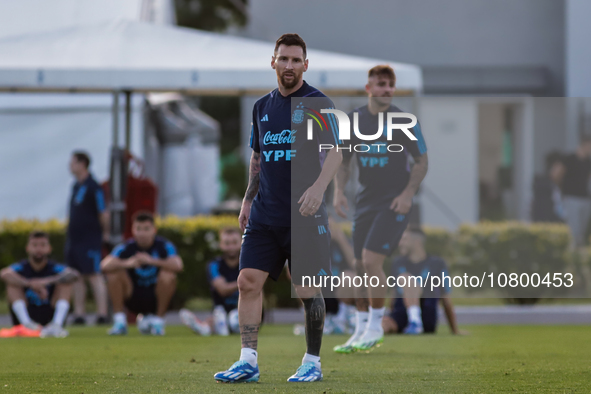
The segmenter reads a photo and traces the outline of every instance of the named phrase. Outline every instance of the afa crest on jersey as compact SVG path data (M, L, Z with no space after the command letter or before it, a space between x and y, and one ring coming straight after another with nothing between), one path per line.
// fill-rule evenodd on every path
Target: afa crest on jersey
M301 109L296 109L293 113L292 118L292 122L296 124L299 124L303 122L304 118L304 111Z

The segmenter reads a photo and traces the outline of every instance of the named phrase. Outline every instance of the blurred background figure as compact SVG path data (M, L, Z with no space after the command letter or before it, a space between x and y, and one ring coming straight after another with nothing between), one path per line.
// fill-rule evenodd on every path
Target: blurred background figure
M533 192L532 215L532 221L537 222L562 222L566 219L561 187L566 169L562 155L555 151L548 154L546 158L546 170L545 174L536 176L534 180Z
M93 293L97 311L97 317L96 324L108 324L107 290L104 278L100 272L102 242L109 240L109 213L106 207L104 193L89 171L91 159L86 152L77 151L72 154L70 162L70 170L75 179L70 199L69 216L65 254L66 264L80 272L82 276L74 285L74 316L73 325L86 325L85 317L86 311L85 303L87 290L86 281L90 283Z
M69 333L62 327L69 311L72 288L72 284L79 276L77 271L49 259L52 250L47 233L37 231L30 234L26 248L28 258L0 270L0 277L7 285L7 298L11 307L11 315L14 326L18 328L18 332L12 331L17 336L66 337Z
M565 171L562 187L566 216L566 221L571 231L575 248L585 245L585 237L587 228L591 214L591 200L589 192L589 185L591 173L591 136L584 136L575 152L565 157L564 161Z
M419 227L411 226L404 232L399 245L400 256L393 261L390 275L397 278L398 287L395 288L396 296L392 301L391 312L383 317L382 325L385 333L402 333L414 335L425 333L436 333L438 318L438 301L441 301L452 334L464 334L458 328L455 312L449 294L450 288L443 280L441 286L431 290L431 281L427 279L427 275L434 276L449 275L449 271L444 260L437 256L428 255L425 249L425 234ZM414 281L410 280L410 276L419 276L423 278L423 286L417 286ZM400 277L406 277L405 283L401 287Z
M108 332L109 335L126 335L128 330L125 308L131 313L138 315L137 327L142 334L165 335L165 322L164 318L176 289L177 281L177 274L183 270L183 263L173 244L165 238L157 236L157 230L152 213L140 211L134 215L132 222L132 230L133 238L126 242L117 246L101 263L101 269L106 275L114 313L113 317L114 325Z
M205 322L201 322L193 313L186 309L180 311L181 321L195 332L201 335L209 335L211 331L218 335L226 336L232 333L239 333L238 310L238 286L237 281L239 273L239 261L242 239L242 233L238 227L227 227L219 231L219 248L222 254L207 264L207 275L213 302L213 315Z

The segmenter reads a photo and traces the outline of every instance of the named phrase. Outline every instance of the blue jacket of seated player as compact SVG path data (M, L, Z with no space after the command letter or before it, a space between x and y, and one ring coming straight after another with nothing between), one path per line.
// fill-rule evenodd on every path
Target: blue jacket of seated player
M169 241L162 237L157 236L149 249L145 250L141 249L135 240L131 239L124 243L120 244L113 249L111 255L120 259L127 259L139 252L145 252L157 259L165 259L171 256L178 255L175 246ZM143 287L148 287L156 284L160 268L152 265L141 265L143 266L127 270L134 284Z
M239 273L239 266L233 267L229 267L222 257L219 257L207 264L207 277L210 285L210 289L213 300L214 306L222 305L228 312L233 309L236 309L238 305L238 298L239 294L238 290L232 294L225 297L219 294L213 286L212 283L216 278L221 277L225 279L229 283L237 281Z
M426 153L427 149L419 123L409 131L418 139L415 141L411 140L400 130L393 130L392 139L387 140L387 112L404 112L392 104L383 114L383 133L377 140L365 141L358 138L353 131L353 113L357 112L359 131L365 135L375 134L379 125L379 115L370 113L367 105L356 109L348 114L351 121L351 140L344 142L346 146L364 144L370 146L370 150L366 152L357 152L346 149L342 151L344 161L355 155L359 171L359 181L360 185L356 197L356 205L355 216L357 217L367 212L388 209L393 199L399 195L406 187L410 178L410 169L409 156L419 157ZM397 144L403 147L402 152L388 152L387 145ZM392 123L408 123L407 119L394 118Z
M65 266L52 260L49 260L45 267L39 271L35 271L29 261L25 259L10 266L15 272L27 279L46 278L61 273L65 268ZM55 288L54 284L46 286L49 296L45 299L41 299L31 288L25 288L25 294L27 302L30 305L41 306L50 304Z
M302 87L295 92L285 97L276 89L257 101L253 109L250 146L255 152L260 153L261 164L259 189L251 208L250 219L254 222L274 226L314 226L327 224L327 216L324 203L315 215L304 217L299 214L299 206L297 202L301 196L317 179L321 171L326 152L319 152L319 144L329 144L336 146L338 142L338 128L336 118L331 114L323 114L328 128L321 131L314 129L315 138L309 141L306 134L307 116L303 108L307 105L313 105L318 113L322 109L334 108L332 101L321 92L304 81ZM297 99L292 102L292 98L302 98L303 102ZM305 100L305 98L316 98L317 100Z

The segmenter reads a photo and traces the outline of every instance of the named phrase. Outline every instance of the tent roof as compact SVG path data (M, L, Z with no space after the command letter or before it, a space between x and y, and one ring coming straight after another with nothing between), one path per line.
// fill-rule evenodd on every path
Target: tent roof
M0 40L0 91L109 91L120 89L139 91L201 91L242 92L252 90L268 90L276 86L275 76L269 67L274 43L266 42L172 26L165 26L127 20L118 20L89 26L78 26L41 33L7 37ZM365 84L367 70L377 64L388 63L396 70L398 90L416 92L422 90L422 74L418 66L382 60L346 55L310 49L308 53L310 67L304 78L313 85L331 91L360 90Z

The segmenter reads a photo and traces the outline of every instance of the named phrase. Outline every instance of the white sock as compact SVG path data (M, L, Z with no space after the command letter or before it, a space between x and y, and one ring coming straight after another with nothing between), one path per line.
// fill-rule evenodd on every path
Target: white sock
M371 307L369 307L369 315L368 330L377 331L381 331L382 329L382 322L384 315L385 311L385 307L375 309Z
M66 300L61 299L56 302L54 316L53 314L52 324L59 325L57 326L62 327L64 323L66 317L69 311L70 305L70 303Z
M410 323L411 322L422 325L422 320L421 315L422 315L420 306L414 305L407 308L407 312Z
M321 368L320 357L318 356L311 355L307 353L303 356L302 365L306 363L310 362L314 363L317 368L319 369Z
M11 307L13 311L17 317L20 323L20 324L24 325L31 324L32 322L28 313L27 306L24 300L19 299L13 302Z
M257 365L257 357L258 355L256 350L249 348L242 348L241 351L240 360L248 362L251 366L256 367Z
M339 308L338 312L336 316L336 320L339 322L345 322L347 317L347 308L348 306L343 302L339 302Z
M161 316L152 315L151 320L152 318L152 322L156 323L154 324L159 324L164 325L165 323L164 318L160 317Z
M357 321L355 330L353 336L355 338L359 338L364 333L366 329L368 324L369 312L356 311L357 319Z
M116 312L118 313L114 313L113 317L114 323L119 324L127 325L127 321L126 314L123 312Z

